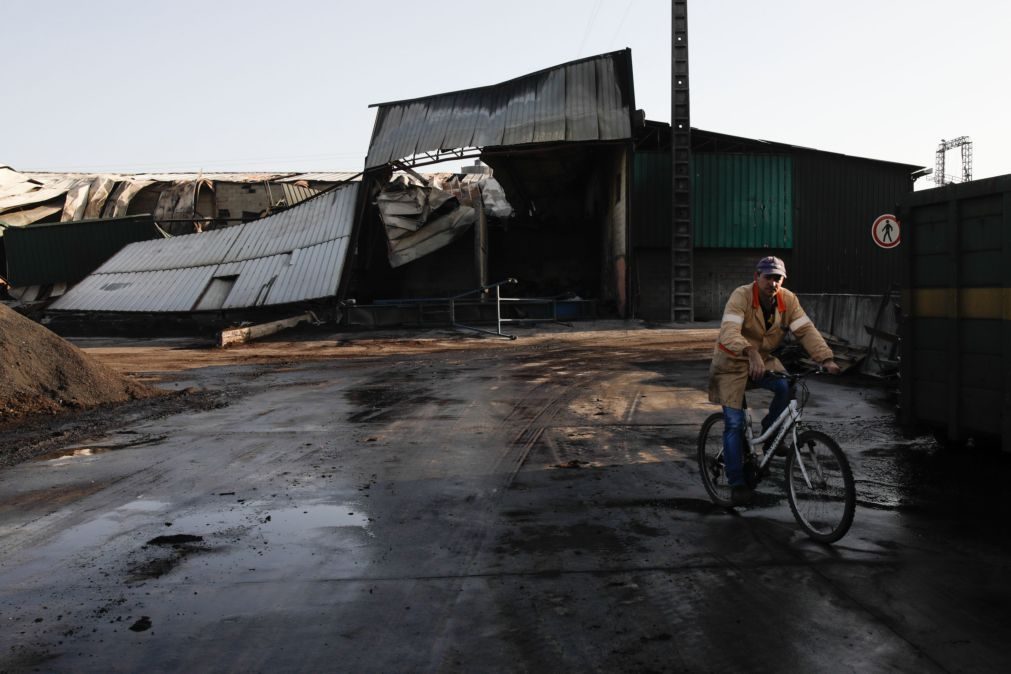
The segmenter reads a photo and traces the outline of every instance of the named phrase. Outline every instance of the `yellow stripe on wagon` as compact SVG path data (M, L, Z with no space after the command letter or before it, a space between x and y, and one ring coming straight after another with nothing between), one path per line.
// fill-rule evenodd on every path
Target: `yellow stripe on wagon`
M924 288L912 290L912 302L905 305L912 308L911 316L922 318L949 318L1011 320L1011 288ZM908 296L908 291L904 295Z

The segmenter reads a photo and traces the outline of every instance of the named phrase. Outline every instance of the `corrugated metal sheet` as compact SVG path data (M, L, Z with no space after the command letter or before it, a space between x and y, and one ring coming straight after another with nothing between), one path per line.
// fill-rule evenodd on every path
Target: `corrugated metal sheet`
M287 177L278 179L279 182L293 182L301 180L309 182L319 182L336 183L356 180L360 180L361 172L341 171L336 172L320 172L292 174Z
M729 154L697 153L692 156L693 183L692 187L695 248L791 248L793 244L793 180L792 159L787 156L748 154Z
M57 223L9 229L4 236L9 280L15 286L41 285L62 282L74 283L86 276L128 244L159 237L151 216L131 216L124 218Z
M226 309L281 304L332 296L337 293L354 219L359 183L351 183L272 216L230 228L129 245L51 306L52 310L85 311L179 312L195 310L214 279L236 278L221 307Z
M748 155L778 155L792 158L793 165L793 249L759 248L752 249L755 255L771 251L787 260L790 273L789 288L802 293L882 293L902 279L905 262L902 256L874 245L870 233L871 224L879 214L892 212L897 202L912 189L911 173L922 166L857 157L786 144L727 135L693 128L692 133L693 154Z
M244 225L209 231L199 234L179 236L131 244L96 270L96 274L143 272L178 268L195 267L220 263L231 248Z
M1007 375L1011 362L1011 174L907 194L896 211L901 227L901 243L889 252L908 259L903 287L901 332L902 356L900 412L904 423L930 425L951 443L962 443L971 435L979 442L998 437L1005 452L1011 449L1011 382Z
M55 311L129 312L186 312L191 309L216 272L216 265L140 272L102 274L96 273L87 277L50 306Z
M881 214L894 213L898 202L913 190L913 183L909 176L912 166L809 151L799 151L794 155L795 215L795 232L790 287L802 293L865 293L880 294L903 282L907 257L895 249L883 249L874 244L871 234L872 223Z
M366 167L371 168L421 153L455 148L516 145L545 142L618 140L630 138L632 108L634 104L630 49L565 64L496 85L411 100L379 104Z
M672 217L671 180L672 160L670 153L662 152L637 152L634 156L634 164L632 194L632 240L634 248L655 247L666 248L669 256L672 239Z

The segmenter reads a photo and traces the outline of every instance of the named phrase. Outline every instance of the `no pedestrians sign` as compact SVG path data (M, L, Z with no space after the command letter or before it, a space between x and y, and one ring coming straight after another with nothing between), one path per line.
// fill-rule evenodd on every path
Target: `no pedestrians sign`
M876 218L872 226L872 237L875 244L882 248L889 249L896 247L900 242L900 223L893 214L883 214Z

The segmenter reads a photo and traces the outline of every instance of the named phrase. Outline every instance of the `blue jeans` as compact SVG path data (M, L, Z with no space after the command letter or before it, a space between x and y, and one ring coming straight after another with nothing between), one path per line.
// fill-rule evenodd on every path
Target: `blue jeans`
M743 458L746 418L744 410L723 406L723 411L725 418L725 426L723 440L725 469L728 482L731 486L744 486ZM763 432L774 422L788 405L790 400L790 386L786 380L765 375L756 386L773 392L774 396L767 415L762 420Z

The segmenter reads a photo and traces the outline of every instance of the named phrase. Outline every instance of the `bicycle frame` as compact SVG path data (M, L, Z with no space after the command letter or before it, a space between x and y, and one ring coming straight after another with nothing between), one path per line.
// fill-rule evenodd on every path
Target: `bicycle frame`
M802 373L777 375L791 384L790 398L782 411L761 434L755 436L752 415L746 404L742 405L747 419L741 434L745 440L744 475L746 486L754 489L768 473L772 457L785 454L786 494L790 509L801 528L816 541L829 544L837 541L848 531L853 521L856 504L855 482L846 455L835 440L821 431L800 427L808 392L804 379L811 374L819 374L820 370L813 369ZM713 501L719 506L730 507L747 504L751 499L737 499L736 485L730 485L723 454L727 429L727 413L712 413L702 425L697 442L698 463L704 487Z
M753 436L751 415L749 410L747 414L747 421L745 431L745 439L752 454L756 453L755 449L775 434L775 439L771 445L770 451L765 453L758 467L759 472L764 469L783 441L788 432L792 433L794 451L797 451L797 426L803 415L802 409L796 399L791 399L788 405L774 422L762 433L756 437ZM806 482L810 483L801 461L800 466Z

